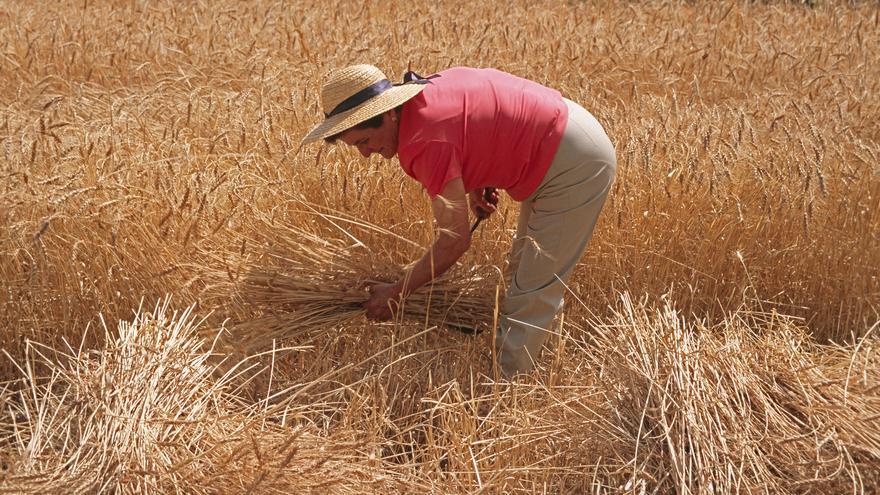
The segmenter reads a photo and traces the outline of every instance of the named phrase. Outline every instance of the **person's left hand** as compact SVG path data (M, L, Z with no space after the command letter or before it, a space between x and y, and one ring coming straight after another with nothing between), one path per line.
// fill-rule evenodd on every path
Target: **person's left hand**
M381 321L390 320L393 316L392 308L396 311L399 305L400 289L397 284L378 283L369 287L370 297L363 305L366 311L366 315L368 319Z

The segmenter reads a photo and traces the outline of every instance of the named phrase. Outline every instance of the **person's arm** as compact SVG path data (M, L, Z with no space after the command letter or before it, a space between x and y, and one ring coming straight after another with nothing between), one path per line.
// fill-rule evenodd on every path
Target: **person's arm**
M400 280L392 284L378 284L370 287L371 298L364 304L368 317L374 319L388 319L392 315L389 303L398 301L442 274L458 260L469 249L471 236L468 221L468 209L466 195L461 177L450 181L432 202L432 208L437 228L437 234L431 247Z

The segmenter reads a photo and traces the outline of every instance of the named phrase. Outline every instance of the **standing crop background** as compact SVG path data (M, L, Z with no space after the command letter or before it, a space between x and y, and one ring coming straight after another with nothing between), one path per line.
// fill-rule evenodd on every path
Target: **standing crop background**
M880 396L876 332L880 309L880 14L875 2L644 2L259 2L0 2L0 320L3 489L22 490L264 492L300 490L347 492L597 491L878 490ZM428 199L392 162L365 159L341 146L299 147L299 140L321 117L318 91L329 69L353 63L373 63L395 79L408 67L424 75L457 65L495 67L554 87L595 114L617 146L619 174L588 251L577 268L557 349L526 384L502 387L487 378L491 332L469 338L416 320L374 326L350 313L344 319L322 314L307 325L229 288L294 259L313 269L308 288L322 288L321 274L385 275L416 257L432 236ZM497 217L483 224L461 266L484 268L484 319L492 321L494 293L516 218L516 205L505 200ZM166 297L199 317L155 305ZM270 321L275 340L258 337Z

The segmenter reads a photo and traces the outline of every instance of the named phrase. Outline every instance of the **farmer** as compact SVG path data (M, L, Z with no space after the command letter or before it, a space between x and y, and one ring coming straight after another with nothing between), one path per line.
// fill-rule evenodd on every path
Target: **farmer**
M472 239L466 200L475 214L486 217L495 211L500 188L522 205L510 254L509 283L502 305L496 341L500 370L508 378L531 370L549 334L547 329L562 306L565 282L587 245L615 175L616 161L614 148L599 122L581 106L562 97L558 91L494 69L452 68L424 78L408 71L402 83L392 84L379 69L370 65L355 65L330 73L322 89L322 104L326 118L303 139L304 144L322 139L356 147L365 158L376 152L388 160L397 155L403 171L423 185L431 200L438 233L429 250L397 282L373 285L364 307L369 319L390 319L398 301L443 273L466 252Z

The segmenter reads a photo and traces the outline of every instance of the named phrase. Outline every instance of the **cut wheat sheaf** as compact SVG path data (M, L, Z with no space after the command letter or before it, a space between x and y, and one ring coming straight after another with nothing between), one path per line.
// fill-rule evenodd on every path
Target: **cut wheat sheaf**
M204 300L225 306L227 312L238 316L228 324L228 341L237 346L257 350L269 348L273 340L302 343L311 333L365 321L362 304L367 300L369 284L393 280L406 271L377 255L350 231L337 232L336 238L327 235L349 219L337 212L332 219L305 204L314 211L315 220L330 228L309 230L276 222L271 228L276 232L269 246L262 240L244 238L230 245L245 247L232 250L213 249L205 255L223 262L223 270L204 270L201 277L205 285ZM412 294L393 307L396 321L477 333L489 328L495 316L498 293L503 290L503 276L498 268L484 266L460 267ZM380 237L393 236L389 231L358 221L358 227L378 233Z

